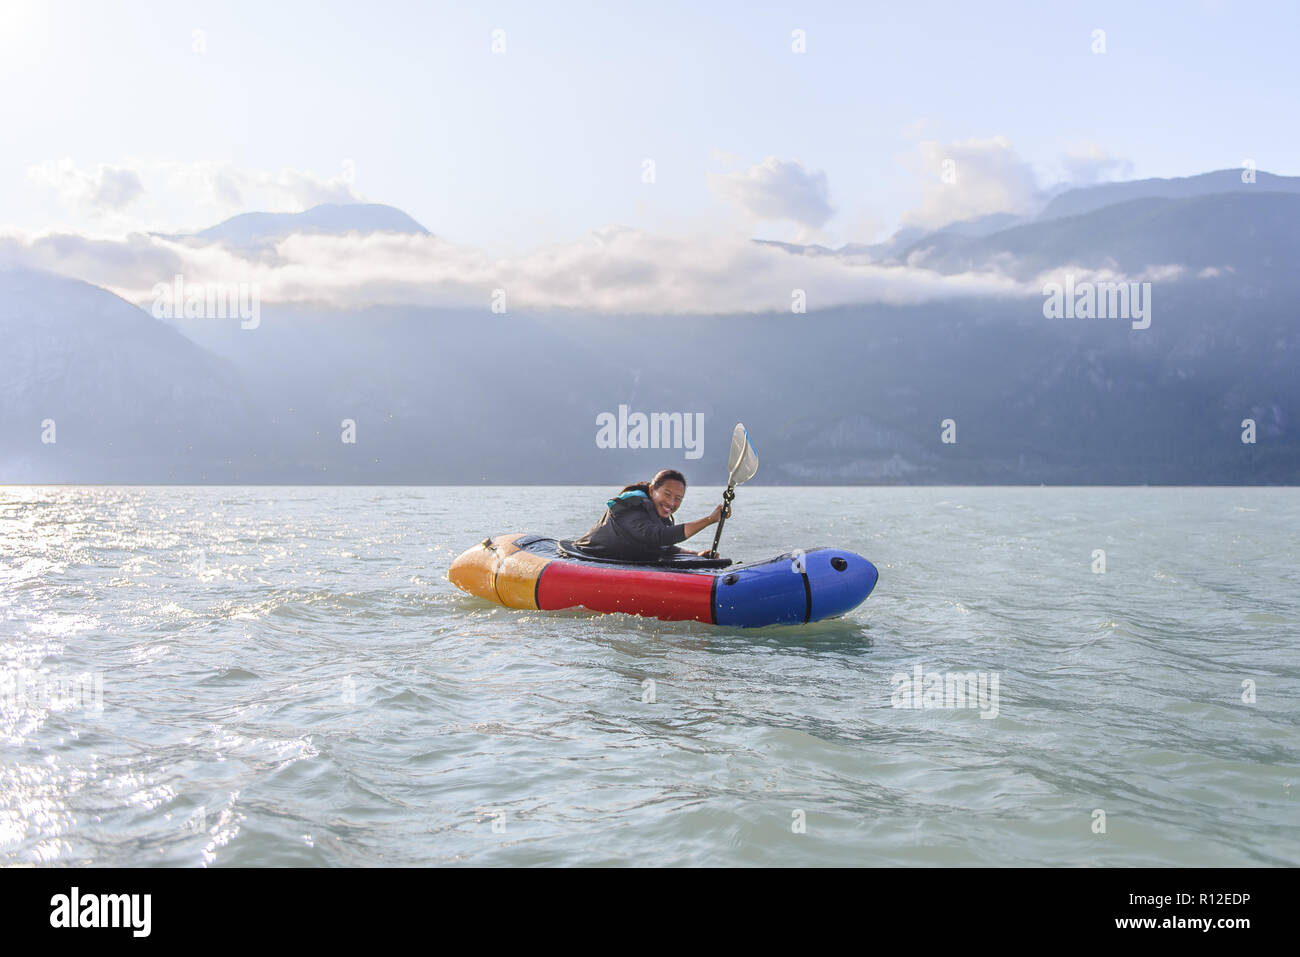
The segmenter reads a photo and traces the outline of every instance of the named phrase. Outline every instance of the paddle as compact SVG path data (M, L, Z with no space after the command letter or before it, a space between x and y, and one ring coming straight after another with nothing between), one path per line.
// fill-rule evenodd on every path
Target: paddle
M750 479L756 474L758 466L758 457L750 442L743 423L738 423L733 432L729 457L729 480L727 489L724 495L724 505L722 518L720 519L711 551L716 557L725 520L730 516L730 504L734 497L734 488Z

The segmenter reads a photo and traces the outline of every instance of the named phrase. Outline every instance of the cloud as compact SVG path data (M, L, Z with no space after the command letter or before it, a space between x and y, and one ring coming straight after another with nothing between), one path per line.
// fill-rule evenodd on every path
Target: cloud
M46 269L101 285L136 303L149 304L154 286L182 275L186 283L257 283L262 301L312 303L344 308L385 305L488 308L495 290L505 290L509 309L580 311L602 313L716 314L790 311L794 290L804 290L810 310L870 302L902 304L971 295L996 296L1036 293L1036 289L995 274L943 276L921 268L872 264L864 258L797 255L738 236L708 235L669 237L616 226L601 230L584 240L539 248L510 259L431 236L388 233L338 235L298 234L277 242L274 257L244 258L237 250L152 234L134 234L115 241L70 234L0 235L0 265Z
M1145 282L1160 283L1181 281L1189 276L1188 268L1179 264L1155 264L1147 266L1137 273L1126 273L1110 267L1092 267L1076 264L1064 264L1039 272L1026 285L1043 287L1049 282L1065 285L1067 281L1076 285L1085 282ZM1213 278L1202 271L1196 278Z
M287 168L275 173L269 171L243 168L220 162L154 162L143 165L144 175L157 183L160 191L205 210L214 209L227 215L252 209L273 212L299 212L323 203L351 203L365 201L353 188L350 172L345 171L334 177L326 177L313 172Z
M828 181L825 172L808 172L799 161L770 157L747 171L710 175L710 184L715 194L732 202L756 219L790 221L809 229L819 229L835 212L829 201Z
M1031 165L1019 156L1005 137L998 136L988 139L971 139L957 143L943 144L933 140L920 143L911 161L922 184L922 205L903 216L905 224L932 229L994 213L1024 214L1035 210L1041 202L1042 191Z
M736 231L664 236L614 224L594 231L582 241L548 245L505 258L434 236L383 233L299 234L276 240L273 250L248 251L136 229L117 239L78 232L0 233L0 265L40 268L92 282L139 303L148 303L153 287L181 275L188 282L224 284L255 281L264 302L314 303L343 308L388 305L486 308L496 290L504 290L510 310L560 310L605 313L705 314L789 311L795 290L804 290L810 310L855 304L908 304L962 296L1037 295L1038 287L1010 259L984 266L983 272L943 275L926 267L923 256L902 264L871 262L871 255L800 255L749 240L751 222ZM325 202L359 202L349 169L334 178L292 168L273 173L218 163L154 162L79 171L68 161L44 164L31 175L63 190L100 201L145 203L126 172L164 195L180 195L191 209L297 211ZM913 159L926 184L921 206L908 217L909 224L931 228L995 212L1030 212L1051 193L1004 137L945 144L921 142ZM825 173L808 171L800 162L771 157L751 169L711 176L713 189L758 219L790 221L810 230L833 216ZM1067 156L1069 175L1094 178L1125 168L1125 162L1089 146ZM944 161L951 161L951 182L943 182Z
M217 161L183 162L139 159L114 166L103 165L82 169L67 157L29 167L28 180L53 192L66 207L95 215L125 231L133 229L182 230L201 222L205 225L251 209L274 212L299 212L323 203L350 203L366 201L354 188L351 165L332 178L310 171L286 168L276 172L244 168Z
M1114 156L1098 146L1089 144L1062 155L1059 161L1063 180L1071 186L1091 185L1101 182L1126 178L1132 175L1133 164L1130 160Z
M101 164L87 170L78 169L70 158L48 161L28 169L28 180L53 191L66 206L94 211L121 209L135 200L145 191L139 174L132 169Z
M902 217L906 225L933 229L995 213L1030 215L1037 213L1051 197L1076 186L1086 186L1131 175L1133 162L1113 155L1090 143L1059 156L1055 162L1056 182L1048 187L1029 161L1025 160L1003 136L944 144L933 140L920 143L915 153L907 157L922 186L922 203Z

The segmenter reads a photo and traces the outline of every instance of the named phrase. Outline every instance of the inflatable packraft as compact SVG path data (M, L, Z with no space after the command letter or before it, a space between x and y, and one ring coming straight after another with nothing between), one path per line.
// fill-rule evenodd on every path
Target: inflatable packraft
M655 563L630 563L586 555L571 543L535 535L515 533L490 537L461 554L450 567L449 580L464 591L510 608L552 610L582 607L597 612L618 612L668 620L693 620L721 626L750 627L811 622L843 615L863 602L875 586L879 574L873 563L850 551L826 547L790 552L761 562L734 564L729 560L680 555Z

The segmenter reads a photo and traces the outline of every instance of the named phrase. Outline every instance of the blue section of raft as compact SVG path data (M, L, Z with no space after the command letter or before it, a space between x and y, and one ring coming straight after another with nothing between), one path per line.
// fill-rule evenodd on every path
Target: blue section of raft
M878 581L878 572L873 564L855 553L836 548L819 548L804 552L795 552L757 565L739 566L729 572L718 572L714 593L714 616L716 624L737 627L756 627L772 624L796 624L844 615L866 599Z

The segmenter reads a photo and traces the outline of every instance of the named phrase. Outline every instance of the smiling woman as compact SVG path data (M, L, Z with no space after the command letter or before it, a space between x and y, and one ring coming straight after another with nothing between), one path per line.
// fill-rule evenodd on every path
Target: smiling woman
M686 488L685 478L680 471L666 469L659 471L651 481L625 486L616 497L606 502L606 511L599 521L582 537L572 543L586 555L629 561L655 561L667 555L688 551L677 547L677 543L689 538L721 519L721 504L707 517L680 525L674 523L673 516L683 500ZM708 549L692 553L707 557L717 557Z

